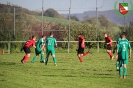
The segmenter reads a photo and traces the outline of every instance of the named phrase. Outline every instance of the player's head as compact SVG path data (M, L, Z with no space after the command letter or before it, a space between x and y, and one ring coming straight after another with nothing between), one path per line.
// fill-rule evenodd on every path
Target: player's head
M82 33L77 34L80 35L82 35Z
M42 39L45 40L46 38L46 36L44 35L42 35Z
M104 37L107 37L108 36L106 32L104 33Z
M126 37L127 33L126 32L122 32L121 37L124 38Z
M36 36L33 35L32 38L34 40L36 40Z
M53 36L55 34L52 32L50 32L50 36Z
M78 39L81 40L83 39L82 33L78 34Z

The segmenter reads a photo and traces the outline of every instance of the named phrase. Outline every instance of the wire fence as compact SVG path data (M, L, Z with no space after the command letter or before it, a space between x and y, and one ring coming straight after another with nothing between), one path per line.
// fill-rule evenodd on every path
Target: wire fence
M115 41L119 36L122 31L128 31L128 37L127 37L129 41L133 41L132 35L133 31L133 30L129 30L128 24L130 23L132 15L130 15L127 17L121 17L117 15L114 11L114 6L116 1L118 1L118 3L123 2L123 0L113 0L115 1L109 0L80 0L75 1L73 0L54 0L56 1L50 0L44 1L42 0L42 6L39 7L43 9L40 9L38 12L34 11L30 11L27 9L23 9L16 5L11 5L8 3L6 7L1 9L0 10L3 13L0 13L0 33L1 37L0 38L1 44L0 48L6 47L5 46L9 48L8 42L5 41L10 41L11 45L12 43L16 43L20 41L25 41L27 40L33 35L37 36L38 40L44 33L44 35L49 36L49 32L54 32L54 36L57 40L58 41L62 41L58 43L62 48L66 48L68 52L73 46L75 42L73 42L78 40L78 38L77 37L79 33L82 33L86 41L90 42L89 44L88 42L88 47L91 46L95 47L99 52L99 47L103 47L103 43L101 46L102 41L104 41L104 37L103 33L105 32ZM54 18L43 16L44 13L41 12L45 12L47 8L52 8L58 12L60 13L61 17L59 18ZM71 16L75 16L79 18L80 21L76 21L71 18ZM15 47L23 45L21 44L17 44L12 47ZM73 13L83 13L81 14L75 14ZM57 4L62 3L61 6ZM125 1L128 3L131 1ZM106 10L110 10L108 11L104 12ZM130 5L129 3L129 7L131 7ZM131 10L131 8L128 9ZM60 3L55 3L58 2ZM5 44L7 45L2 45ZM14 49L9 49L12 50Z

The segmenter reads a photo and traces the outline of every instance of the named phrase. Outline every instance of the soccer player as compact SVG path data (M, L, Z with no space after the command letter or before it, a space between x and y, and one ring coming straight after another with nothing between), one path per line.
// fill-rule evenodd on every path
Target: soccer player
M77 54L80 61L81 62L83 62L82 57L85 56L90 53L92 54L93 53L89 51L85 52L84 51L85 45L85 41L84 37L80 34L78 36L78 42L79 40L78 44L78 48L77 53L79 54Z
M119 59L120 58L116 57L117 61L116 59L116 70L119 71ZM119 38L117 38L115 48L116 51L117 49L117 47L119 43L121 40L121 34ZM119 53L119 52L118 51L118 53Z
M57 66L56 62L55 53L55 48L54 50L55 46L57 49L57 44L56 40L53 36L55 35L53 34L55 33L51 32L49 37L46 38L44 46L45 44L46 48L46 54L45 65L47 65L49 56L51 54L53 58L54 64L56 66Z
M31 62L34 63L32 62L36 62L34 61L38 58L39 54L41 54L40 61L40 63L46 62L44 60L44 43L46 38L47 37L43 35L42 38L41 38L37 41L35 51L36 55Z
M34 36L31 37L33 38L29 40L24 44L23 49L26 55L25 55L21 61L22 63L26 63L26 62L30 56L30 49L33 45L34 48L36 48L35 43L36 37Z
M109 54L110 58L110 60L113 60L114 57L111 51L112 49L112 39L110 38L111 37L106 34L108 33L104 33L105 41L105 42L107 46L107 53Z
M124 78L125 79L126 78L126 74L127 74L127 67L126 67L128 63L128 59L131 58L131 47L129 41L126 39L126 33L125 32L122 33L122 38L117 47L117 54L119 59L120 58L119 63L120 64L120 67L119 67L119 76L120 76L120 78ZM130 50L130 52L128 57L128 50ZM125 67L123 68L123 67ZM123 72L122 71L123 71ZM123 74L122 74L123 73Z

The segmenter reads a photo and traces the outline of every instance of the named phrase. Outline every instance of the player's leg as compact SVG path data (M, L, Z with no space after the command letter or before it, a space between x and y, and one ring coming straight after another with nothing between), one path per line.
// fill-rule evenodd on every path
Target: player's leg
M52 53L48 50L46 50L46 55L45 64L46 66L48 62L49 54Z
M31 62L34 63L38 57L39 55L39 53L37 49L35 49L36 57L35 55Z
M128 60L126 60L128 59L124 60L124 66L123 64L124 70L123 69L124 72L123 77L125 80L127 73L127 68Z
M85 56L90 53L89 52L89 51L85 52L84 51L83 56Z
M56 66L57 66L55 54L55 50L53 50L55 49L51 50L51 54L53 58L54 64Z
M41 53L40 60L41 63L45 62L44 57L44 51L42 49Z
M31 62L34 63L38 57L38 55L34 56L34 57Z
M123 71L123 60L119 60L120 67L119 68L119 75L121 79L123 76L122 72L123 74L122 69Z
M24 47L24 52L26 53L22 60L21 61L22 63L26 63L26 62L30 56L30 48L26 47Z
M83 54L78 54L78 59L79 57L80 62L83 62L82 58Z
M107 47L107 53L109 54L110 58L110 60L113 60L114 57L112 52L111 51L112 47L108 46Z
M83 63L82 57L84 52L84 48L79 48L78 51L78 57L81 63L82 61Z
M115 58L117 59L116 62L116 70L119 71L119 65L120 67L119 62L119 61L121 57L119 56L121 56L118 52L118 56Z
M119 62L117 58L116 65L116 70L119 71Z
M84 52L83 55L84 56L88 55L89 53L92 54L92 52L88 51L86 52Z

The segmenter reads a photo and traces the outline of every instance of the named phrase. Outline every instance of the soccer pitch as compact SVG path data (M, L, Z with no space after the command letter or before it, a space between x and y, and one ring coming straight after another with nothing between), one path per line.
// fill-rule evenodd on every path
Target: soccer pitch
M90 54L85 57L82 58L84 62L80 63L77 57L77 53L56 53L57 63L58 66L54 66L53 62L52 57L49 58L49 62L47 66L46 66L42 63L39 62L40 58L39 57L35 63L31 63L32 58L36 54L32 53L31 54L31 58L28 59L27 63L24 64L20 63L20 61L25 53L16 53L0 55L0 88L132 88L133 86L133 58L129 59L129 62L127 66L127 78L125 79L120 79L118 74L118 70L117 72L115 66L116 59L112 60L109 60L109 57L106 52L102 52L100 53L96 53Z

